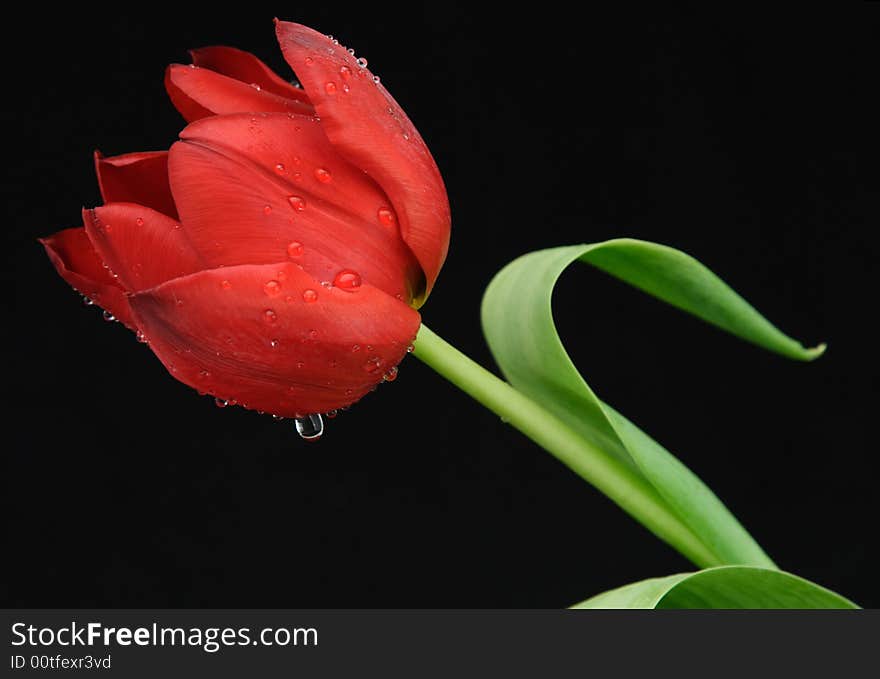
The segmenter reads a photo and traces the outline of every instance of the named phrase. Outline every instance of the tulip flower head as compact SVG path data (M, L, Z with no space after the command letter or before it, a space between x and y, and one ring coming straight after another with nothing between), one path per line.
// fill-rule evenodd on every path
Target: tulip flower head
M169 150L94 158L104 206L83 210L83 226L59 232L41 241L57 271L70 285L136 333L178 381L227 403L297 420L297 429L305 438L321 434L321 414L353 404L386 378L392 380L420 325L419 308L430 292L447 254L451 214L441 175L421 135L365 62L331 38L301 25L276 20L276 34L285 59L303 87L288 83L252 54L228 47L211 47L192 51L192 65L170 65L164 81L172 102L189 123Z

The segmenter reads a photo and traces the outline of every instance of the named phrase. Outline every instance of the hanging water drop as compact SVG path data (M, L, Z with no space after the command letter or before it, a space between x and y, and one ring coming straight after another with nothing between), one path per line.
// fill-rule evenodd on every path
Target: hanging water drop
M397 379L398 373L398 369L396 366L391 368L387 371L383 377L384 382L391 382Z
M147 338L145 334L139 329L136 333L136 338L139 343L149 344L147 343L149 343Z
M224 399L218 398L220 397L215 397L215 405L220 408L224 408L228 405L228 401Z
M301 418L296 418L295 423L296 429L301 438L308 441L319 439L322 436L324 428L323 417L319 414L311 414Z
M83 296L82 301L82 303L86 306L92 306L95 302L90 298L86 296Z
M115 317L110 311L104 310L102 315L104 320L108 322L112 322L117 320Z
M336 410L331 410L324 414L329 419L333 419L337 417L338 411Z
M356 62L357 66L363 69L367 67L368 63L367 59L366 59L362 57L357 59L356 58Z

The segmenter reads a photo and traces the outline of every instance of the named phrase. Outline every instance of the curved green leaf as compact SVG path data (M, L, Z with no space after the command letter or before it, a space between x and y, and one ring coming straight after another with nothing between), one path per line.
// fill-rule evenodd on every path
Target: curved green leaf
M707 486L666 450L596 396L573 365L558 336L552 316L551 295L561 271L576 260L587 262L657 297L756 344L789 357L808 361L822 353L823 347L807 349L782 333L715 275L691 257L669 247L631 239L618 239L601 243L554 248L529 253L510 263L495 276L484 294L481 313L484 333L497 364L511 385L558 416L586 440L624 461L651 484L672 510L717 558L717 563L773 566L772 561Z
M572 607L580 609L851 609L859 608L854 603L830 590L795 575L777 570L748 566L722 566L691 573L686 573L645 580L602 593Z

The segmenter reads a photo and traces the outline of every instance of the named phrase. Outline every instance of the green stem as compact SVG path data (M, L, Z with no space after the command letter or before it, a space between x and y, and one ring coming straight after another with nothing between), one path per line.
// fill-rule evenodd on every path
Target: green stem
M592 445L557 417L469 358L422 324L414 348L414 355L444 377L553 455L577 474L598 489L652 532L701 568L722 565L721 560L674 514L652 486L616 457Z

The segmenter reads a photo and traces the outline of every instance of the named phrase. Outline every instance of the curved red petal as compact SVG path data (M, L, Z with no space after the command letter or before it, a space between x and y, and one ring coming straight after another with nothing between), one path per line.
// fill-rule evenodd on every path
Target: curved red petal
M321 119L325 132L339 153L376 180L390 198L399 217L402 235L420 263L427 280L426 298L446 257L450 233L450 210L444 185L438 169L425 143L404 112L383 86L364 68L359 67L353 55L320 33L299 24L277 21L276 33L286 61L293 68Z
M177 215L168 180L167 159L168 155L167 151L131 153L112 157L104 157L100 152L95 151L95 167L102 196L104 203L117 202L138 203L176 219Z
M57 272L73 288L100 306L132 330L136 328L127 297L121 285L113 278L92 246L83 227L63 230L40 240Z
M374 181L337 155L314 118L283 114L241 114L208 118L188 126L170 152L169 170L172 189L183 224L193 244L211 267L294 261L320 281L331 281L343 268L358 271L363 281L408 302L421 286L421 269L400 237L388 199Z
M116 276L119 283L130 293L150 288L172 279L190 274L205 268L205 264L189 242L180 224L167 216L140 205L125 203L112 203L101 207L83 210L83 217L86 233L98 255Z
M366 284L354 292L325 288L293 263L278 265L249 265L207 270L134 295L131 300L137 319L151 347L174 377L193 388L253 409L288 417L325 412L352 404L368 392L402 359L420 324L419 314L405 304Z
M209 46L189 51L194 65L212 70L245 83L258 85L264 90L286 98L300 101L306 104L310 103L304 90L285 81L262 61L252 53L235 48L224 46Z
M166 71L165 85L172 102L185 119L189 122L212 115L245 112L288 112L306 114L313 114L314 110L310 104L299 100L286 98L208 69L177 64L171 64Z

